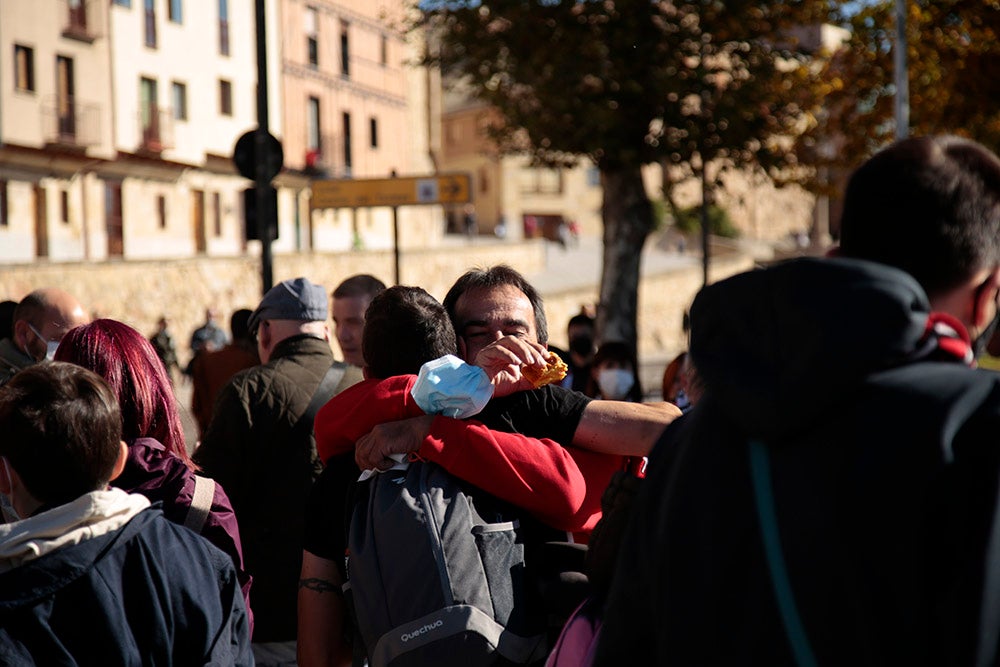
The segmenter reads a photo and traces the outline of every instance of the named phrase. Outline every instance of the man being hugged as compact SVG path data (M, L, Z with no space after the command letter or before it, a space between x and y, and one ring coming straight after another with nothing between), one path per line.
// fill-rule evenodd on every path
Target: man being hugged
M186 528L170 522L142 496L107 487L109 481L122 471L128 451L121 439L121 417L118 402L107 384L96 374L73 364L55 362L25 368L0 393L0 492L8 497L20 520L0 526L0 664L37 665L68 664L252 664L246 609L231 557Z

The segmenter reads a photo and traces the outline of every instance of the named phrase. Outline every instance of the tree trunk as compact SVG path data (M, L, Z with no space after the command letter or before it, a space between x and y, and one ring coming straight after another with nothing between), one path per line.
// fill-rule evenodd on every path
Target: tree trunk
M600 342L624 341L637 350L637 307L641 257L644 244L654 224L652 207L647 195L639 166L612 170L601 169L601 180L603 191L602 215L603 221L603 262L597 320L597 337Z

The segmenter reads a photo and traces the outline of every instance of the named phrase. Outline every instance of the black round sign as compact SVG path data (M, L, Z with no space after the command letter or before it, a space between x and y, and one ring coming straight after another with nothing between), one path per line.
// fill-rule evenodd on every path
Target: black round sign
M279 173L283 164L283 151L280 141L270 133L265 133L263 156L258 156L256 135L258 130L246 131L236 142L233 153L233 161L240 174L246 178L256 180L258 162L262 160L265 168L264 177L269 181Z

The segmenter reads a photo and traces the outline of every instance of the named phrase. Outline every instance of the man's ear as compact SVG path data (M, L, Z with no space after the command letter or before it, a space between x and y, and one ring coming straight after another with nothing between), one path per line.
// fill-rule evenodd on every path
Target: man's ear
M128 446L124 441L120 441L120 447L119 454L112 471L109 481L113 480L120 476L122 473L126 464L128 456Z
M973 315L972 323L975 328L982 329L996 316L998 289L1000 289L1000 267L997 267L983 280L974 292Z
M18 349L23 351L26 346L26 341L30 332L29 323L25 320L14 321L12 333L12 339Z

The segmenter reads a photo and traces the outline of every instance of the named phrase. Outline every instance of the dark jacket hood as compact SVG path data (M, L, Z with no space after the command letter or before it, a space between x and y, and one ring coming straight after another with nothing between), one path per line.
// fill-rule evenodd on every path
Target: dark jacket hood
M706 385L706 395L750 436L774 439L809 426L819 414L853 390L865 375L896 366L918 354L928 329L929 302L921 286L908 274L884 265L856 260L807 258L737 275L701 290L691 308L691 355L697 370Z

